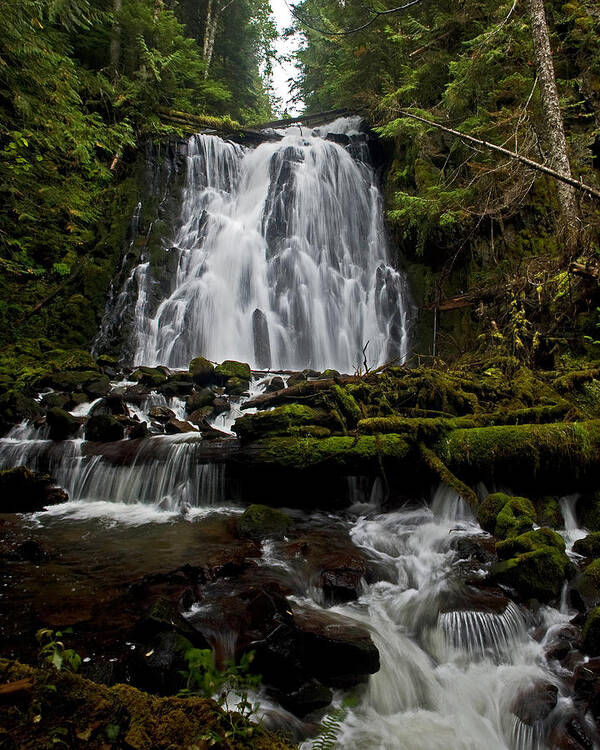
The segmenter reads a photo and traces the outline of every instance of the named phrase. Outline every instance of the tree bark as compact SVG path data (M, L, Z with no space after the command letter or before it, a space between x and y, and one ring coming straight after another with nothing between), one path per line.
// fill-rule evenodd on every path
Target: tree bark
M214 50L214 46L217 32L218 24L222 14L235 0L230 0L223 4L221 0L208 0L207 7L205 29L203 41L203 54L205 65L204 74L204 78L207 78Z
M113 10L114 16L112 30L112 34L110 46L110 64L114 74L116 74L120 63L121 43L121 27L119 21L119 14L122 8L122 0L113 0Z
M537 70L549 149L549 161L552 168L565 177L572 177L564 128L555 77L547 22L543 0L526 0L530 19L535 59ZM579 223L579 214L575 191L572 186L565 183L558 183L557 187L561 211L564 219L568 245L574 242Z

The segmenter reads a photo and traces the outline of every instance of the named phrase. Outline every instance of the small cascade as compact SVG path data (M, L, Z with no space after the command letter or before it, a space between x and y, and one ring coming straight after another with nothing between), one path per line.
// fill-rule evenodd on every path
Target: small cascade
M130 321L129 339L123 349L133 352L134 363L185 367L198 352L215 361L231 358L251 363L257 368L354 370L362 365L364 345L369 366L406 358L412 306L404 277L390 266L383 222L382 203L359 118L346 118L321 130L347 142L347 147L323 138L319 129L307 134L291 127L281 139L249 151L215 136L197 135L190 138L186 147L186 170L180 210L161 264L169 269L168 277L144 256L128 277L122 292L110 301L96 348L100 349L118 320Z

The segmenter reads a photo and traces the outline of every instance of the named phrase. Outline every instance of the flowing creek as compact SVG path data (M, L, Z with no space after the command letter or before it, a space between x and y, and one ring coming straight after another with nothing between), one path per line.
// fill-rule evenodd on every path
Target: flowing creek
M0 602L5 641L15 654L35 647L20 644L21 633L33 633L41 621L53 628L70 623L82 629L86 673L107 679L128 677L119 671L120 650L137 648L121 639L128 627L106 624L142 606L127 598L136 587L181 585L183 614L223 659L234 655L241 634L231 610L239 588L267 582L285 595L285 605L309 620L338 615L367 630L379 652L380 669L351 688L353 702L346 704L347 691L334 684L333 706L338 708L337 747L370 750L533 750L554 746L563 726L577 714L568 688L574 667L550 656L573 616L564 602L560 609L542 607L534 614L497 588L481 586L490 536L481 530L467 505L445 485L407 503L385 498L380 481L349 477L343 510L287 510L298 531L249 551L230 532L249 501L228 471L227 454L236 441L231 429L244 401L263 392L275 373L254 373L247 393L209 421L224 434L208 441L201 432L165 435L149 413L156 407L169 408L177 420L186 420L184 399L149 391L143 399L127 400L135 382L113 382L110 393L124 400L129 418L150 425L150 437L106 443L85 442L82 431L71 440L51 441L47 426L24 422L0 440L0 468L23 466L50 473L70 499L41 513L2 519L7 545L33 541L42 551L33 563L14 563L4 579ZM348 147L292 129L281 140L250 151L212 136L193 136L186 145L187 170L178 224L170 252L177 254L176 271L159 301L150 260L142 256L120 293L112 296L97 343L99 348L128 308L135 321L126 346L134 363L182 368L199 352L213 360L236 358L261 368L332 368L352 372L367 340L372 363L407 357L412 306L402 275L390 268L377 182L356 119L338 121L322 132L345 137ZM297 550L319 544L331 533L366 560L355 596L333 596ZM299 719L263 689L260 712L268 724L290 730L309 750L322 710ZM576 495L561 499L568 550L583 535L574 514ZM180 582L194 568L227 570L184 585ZM84 418L100 406L101 399L76 406L71 414ZM230 575L227 568L238 548L249 558ZM547 693L557 698L547 711L542 703ZM281 505L286 506L286 489L281 487Z

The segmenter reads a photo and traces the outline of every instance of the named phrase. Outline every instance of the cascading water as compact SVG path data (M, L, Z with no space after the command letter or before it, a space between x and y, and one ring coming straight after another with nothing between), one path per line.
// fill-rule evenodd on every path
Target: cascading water
M359 118L348 118L324 128L323 132L341 134L350 142L348 148L320 137L317 130L306 136L293 127L281 139L249 151L215 136L195 135L187 143L187 165L180 216L175 225L171 246L164 249L165 254L176 256L176 273L164 282L169 291L156 295L157 280L147 257L135 267L111 316L123 316L128 291L135 291L129 348L136 364L187 367L191 358L200 354L218 362L230 358L246 361L258 368L319 369L330 367L348 373L362 365L364 346L369 365L406 357L412 308L404 277L389 265L380 196L364 139L358 131Z

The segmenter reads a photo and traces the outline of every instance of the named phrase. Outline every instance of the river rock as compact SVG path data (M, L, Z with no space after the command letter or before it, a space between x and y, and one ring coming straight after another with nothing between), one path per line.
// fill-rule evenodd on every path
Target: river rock
M65 491L53 485L51 477L45 474L32 471L23 466L0 471L0 513L27 513L40 511L48 506L69 501Z
M592 714L596 722L600 721L600 658L590 658L586 663L579 664L576 668L573 675L574 697L576 705L581 707L584 713L588 711Z
M208 360L203 357L197 357L190 362L189 369L191 375L194 381L195 382L201 385L206 385L213 382L215 366Z
M250 367L247 363L237 362L239 361L226 360L214 368L214 375L218 384L223 385L230 379L236 379L248 383L251 378L251 372Z
M285 389L285 383L282 377L276 376L269 381L265 387L265 393L271 393L279 391Z
M172 410L165 406L152 406L147 415L152 419L162 423L166 423L170 420L175 419L175 414Z
M40 417L45 413L40 405L34 400L24 395L17 391L9 391L0 396L0 433L4 433L13 426L27 419L32 420Z
M573 551L585 557L596 558L600 558L600 531L589 533L585 538L576 540L573 545Z
M297 689L287 693L283 692L278 692L277 697L282 706L295 715L302 718L308 714L327 707L331 702L333 698L333 694L331 689L323 685L315 679L311 679L304 683Z
M176 380L170 379L157 389L167 398L178 396L183 396L191 394L193 390L193 383L185 380Z
M129 377L129 379L150 387L156 388L166 382L167 378L167 374L161 369L157 367L147 367L143 366L136 369Z
M85 438L90 441L105 442L110 442L124 439L124 427L115 417L109 414L101 414L92 415L88 421L85 428Z
M186 412L190 414L203 407L211 406L216 398L215 392L208 388L204 388L199 391L195 391L188 396L186 400Z
M237 522L237 527L239 535L243 538L247 538L258 541L268 538L282 539L293 525L292 519L281 511L267 506L256 504L249 506L239 518Z
M71 398L69 394L62 392L55 392L48 393L43 396L40 403L47 409L54 408L59 408L64 410L68 410L67 407L71 402Z
M546 682L537 681L526 688L520 690L513 703L511 710L521 721L528 725L532 725L539 721L543 721L555 707L558 699L558 688L553 684Z
M186 421L175 419L171 419L164 425L165 432L168 434L180 434L194 432L198 432L197 428L193 426L193 425Z
M148 425L146 422L138 421L138 422L130 426L127 432L127 437L132 440L137 439L142 439L148 437Z
M205 406L197 409L187 416L187 420L201 429L210 427L209 422L208 424L207 419L211 417L213 413L213 410L211 406Z
M68 439L76 435L83 421L75 417L68 412L57 407L53 407L46 412L46 421L50 429L50 439L57 441Z
M91 408L90 415L100 415L100 414L116 416L129 416L129 410L126 404L119 395L112 395L110 394L103 398Z
M587 610L600 604L600 559L595 559L584 568L577 576L571 584L571 599L574 605L580 609Z
M230 403L229 399L225 396L217 396L212 404L213 412L214 415L217 416L222 413L226 412L230 410Z

